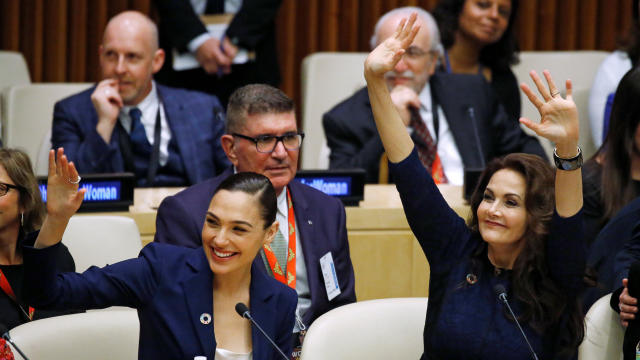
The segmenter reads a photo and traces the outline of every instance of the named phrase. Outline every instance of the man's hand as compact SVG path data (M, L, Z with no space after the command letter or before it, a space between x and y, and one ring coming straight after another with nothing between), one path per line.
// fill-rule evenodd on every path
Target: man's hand
M630 296L628 290L628 279L622 279L623 287L624 287L622 292L619 298L620 318L622 326L626 328L631 320L635 320L635 315L638 311L637 304L637 299Z
M232 54L224 53L229 49L228 51L232 51L235 47L227 40L228 44L225 44L223 39L223 46L225 46L225 50L223 51L220 45L220 41L214 37L211 37L196 49L196 58L206 72L210 74L214 74L218 72L219 68L225 75L231 72L231 61L235 55L235 53Z
M396 108L405 126L409 126L411 115L410 108L420 109L420 101L416 92L412 89L406 86L402 85L398 85L393 88L390 94L392 101Z
M91 99L98 116L98 122L96 128L96 130L107 144L109 144L113 130L117 121L119 112L123 105L122 99L118 91L118 80L114 79L105 79L99 83L91 96Z

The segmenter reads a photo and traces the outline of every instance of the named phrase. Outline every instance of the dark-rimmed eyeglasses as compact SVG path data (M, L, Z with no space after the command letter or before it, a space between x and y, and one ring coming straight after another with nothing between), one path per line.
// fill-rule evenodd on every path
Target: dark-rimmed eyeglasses
M288 133L280 136L266 135L261 135L255 138L237 133L231 135L254 142L256 147L256 150L261 153L270 153L274 151L278 142L282 142L283 146L288 150L298 150L302 143L304 137L304 133Z
M20 186L0 182L0 197L1 197L7 194L10 189L14 189L20 191L22 191L24 188Z

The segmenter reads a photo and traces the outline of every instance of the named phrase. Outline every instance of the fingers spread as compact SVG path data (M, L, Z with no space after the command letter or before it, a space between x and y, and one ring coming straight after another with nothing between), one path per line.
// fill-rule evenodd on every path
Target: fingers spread
M557 96L560 92L557 87L552 78L549 71L544 69L543 73L548 85L550 93L553 97Z
M49 158L48 175L51 176L55 175L56 169L55 156L55 152L52 148L49 152Z
M531 102L538 110L543 106L543 102L537 97L529 87L527 84L523 83L522 82L521 87L522 90Z
M572 83L570 79L567 79L565 83L566 89L566 99L572 101L573 101L572 96Z
M545 100L545 101L549 101L551 98L549 91L544 85L542 81L535 71L531 70L530 75L539 92Z
M540 124L537 123L532 121L529 119L522 117L519 120L521 124L525 125L527 127L533 131L537 134L539 134L540 130Z

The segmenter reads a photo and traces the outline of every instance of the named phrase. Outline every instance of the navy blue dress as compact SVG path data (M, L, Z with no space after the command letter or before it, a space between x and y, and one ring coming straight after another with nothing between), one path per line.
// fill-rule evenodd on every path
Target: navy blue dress
M429 301L424 332L424 353L421 359L531 359L531 354L515 323L506 317L504 305L497 297L494 290L495 284L502 284L509 294L510 304L518 317L523 306L511 295L511 271L498 271L490 264L486 255L486 244L478 234L472 233L463 220L449 207L430 177L421 164L414 149L411 155L399 163L390 165L410 227L417 238L430 264L430 280ZM582 288L582 280L585 258L582 236L581 211L574 216L565 219L554 213L548 238L546 258L550 275L558 287L571 299L575 299ZM567 317L563 317L558 325L540 335L526 323L522 325L539 359L557 359L557 340L561 331L565 328ZM477 276L477 282L472 285L465 280L469 272ZM472 268L472 258L479 253L480 265Z

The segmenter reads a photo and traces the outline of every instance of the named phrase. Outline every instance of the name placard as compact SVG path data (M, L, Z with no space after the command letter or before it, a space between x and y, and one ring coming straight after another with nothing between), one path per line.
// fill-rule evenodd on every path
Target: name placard
M133 192L135 185L135 176L131 173L116 173L114 174L81 174L82 179L79 185L80 189L86 189L85 195L81 206L78 212L103 211L128 211L129 206L133 205ZM38 181L43 203L47 201L47 177L39 177Z

